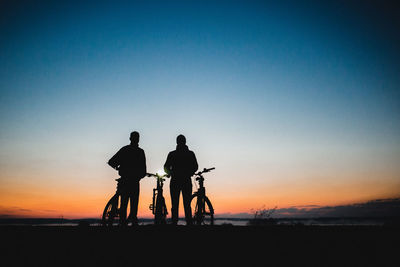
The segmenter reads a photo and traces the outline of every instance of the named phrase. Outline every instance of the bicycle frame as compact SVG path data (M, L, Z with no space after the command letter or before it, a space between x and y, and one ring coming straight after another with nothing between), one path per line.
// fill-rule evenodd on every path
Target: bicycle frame
M196 178L196 182L197 180L199 184L199 187L196 193L198 194L198 199L204 200L206 193L204 185L204 178L201 174L200 176ZM204 209L204 201L201 201L201 205L200 207L203 211Z

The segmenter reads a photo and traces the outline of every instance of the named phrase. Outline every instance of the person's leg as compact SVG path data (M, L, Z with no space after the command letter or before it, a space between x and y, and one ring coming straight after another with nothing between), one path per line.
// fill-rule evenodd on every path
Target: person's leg
M124 226L125 225L126 225L127 206L128 204L129 198L129 194L125 193L127 192L122 192L121 195L120 212L120 224Z
M176 180L171 179L170 185L171 205L171 214L172 224L177 224L179 215L179 197L180 193L179 182L178 184Z
M139 199L140 187L139 181L134 181L131 186L130 199L130 213L129 217L132 223L132 225L137 225L138 221L137 216Z
M192 215L190 203L192 194L192 184L190 179L189 179L185 181L182 188L183 202L184 204L185 218L187 226L192 224Z

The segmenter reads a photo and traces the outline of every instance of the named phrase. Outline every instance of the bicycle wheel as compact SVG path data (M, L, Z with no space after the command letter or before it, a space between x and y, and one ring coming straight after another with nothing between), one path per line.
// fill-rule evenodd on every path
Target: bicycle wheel
M196 193L192 195L191 204L192 211L194 211L193 219L193 223L197 225L213 225L214 223L214 210L212 205L210 201L207 196L201 196L197 193Z
M156 207L155 220L155 224L166 224L166 217L168 213L167 210L164 197L159 197L161 198L157 198Z
M102 221L102 225L112 227L113 225L114 220L118 215L118 202L119 195L117 194L115 194L108 202L103 212Z

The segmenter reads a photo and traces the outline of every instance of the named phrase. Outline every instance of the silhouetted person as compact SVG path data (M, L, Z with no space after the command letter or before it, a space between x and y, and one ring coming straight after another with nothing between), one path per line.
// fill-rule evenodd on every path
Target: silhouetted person
M117 169L121 178L120 184L121 196L120 215L121 225L126 225L126 217L128 201L130 200L130 215L129 215L133 225L137 225L137 215L139 196L140 189L139 182L146 174L146 160L144 151L138 146L139 140L139 133L135 131L130 134L130 145L124 146L108 161L108 164L115 169Z
M198 170L198 166L195 154L189 150L186 144L186 138L182 135L177 136L177 145L176 150L170 152L164 165L164 169L167 174L171 175L170 190L172 206L171 211L173 224L177 224L178 220L178 213L180 192L182 192L186 224L190 225L192 223L192 219L190 203L192 192L192 187L191 176Z

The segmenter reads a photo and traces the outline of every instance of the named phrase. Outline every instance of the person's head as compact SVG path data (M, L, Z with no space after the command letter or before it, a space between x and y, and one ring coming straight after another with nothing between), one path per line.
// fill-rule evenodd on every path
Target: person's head
M131 143L136 144L140 143L139 142L139 133L137 131L133 131L132 133L131 131L130 138Z
M178 135L176 141L178 145L184 145L186 144L186 140L185 136L181 134L182 135Z

